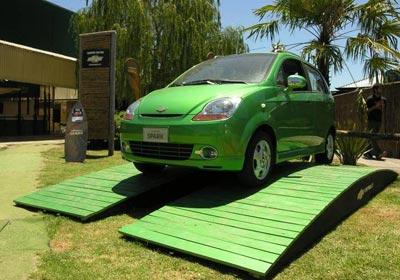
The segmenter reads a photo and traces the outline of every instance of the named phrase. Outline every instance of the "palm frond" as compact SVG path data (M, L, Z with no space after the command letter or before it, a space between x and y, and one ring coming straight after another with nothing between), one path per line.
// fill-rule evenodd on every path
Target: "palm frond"
M266 37L270 37L270 39L274 41L275 35L279 33L279 22L278 20L274 20L274 21L262 23L257 24L244 29L243 31L250 31L250 33L248 36L248 38L255 36L255 39L259 39L258 38L262 39Z
M302 56L307 58L307 60L311 60L318 65L318 61L325 59L329 61L329 65L333 68L334 72L336 73L342 69L344 61L340 47L336 45L328 45L318 41L314 40L302 49Z
M308 45L303 45L302 55L315 63L329 84L329 71L340 72L344 67L344 57L351 58L356 61L366 62L365 71L372 73L388 68L391 60L400 59L400 54L397 50L400 33L400 14L397 0L368 0L363 4L358 5L355 0L274 0L273 4L264 6L253 12L260 20L269 19L265 22L254 25L245 29L245 31L250 31L249 37L260 39L268 37L272 40L278 35L281 27L293 33L298 30L309 32L316 39L308 41ZM345 30L349 27L359 32L354 38ZM335 43L347 38L343 51ZM379 57L384 59L366 61L373 57ZM377 66L377 70L372 69Z

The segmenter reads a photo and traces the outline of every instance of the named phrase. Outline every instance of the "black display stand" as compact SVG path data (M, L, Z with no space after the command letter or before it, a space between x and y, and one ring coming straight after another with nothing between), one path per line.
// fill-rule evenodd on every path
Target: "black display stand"
M87 144L88 138L88 127L86 114L80 101L77 101L71 110L68 118L66 130L65 135L65 158L66 162L83 162L86 157Z

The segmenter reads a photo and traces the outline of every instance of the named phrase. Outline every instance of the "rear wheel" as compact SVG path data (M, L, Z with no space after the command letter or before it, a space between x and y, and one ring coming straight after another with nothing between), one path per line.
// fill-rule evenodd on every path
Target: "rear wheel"
M330 131L327 136L325 140L325 150L323 153L317 154L315 156L315 160L317 163L324 164L329 164L333 161L335 148L335 137L332 131Z
M238 173L238 178L245 186L250 187L260 187L265 185L269 178L269 176L275 161L275 151L270 137L267 133L263 132L257 132L252 138L247 148L244 164L242 171Z
M142 163L134 162L134 166L145 175L149 174L150 175L161 173L165 167L165 165L151 164L146 163Z

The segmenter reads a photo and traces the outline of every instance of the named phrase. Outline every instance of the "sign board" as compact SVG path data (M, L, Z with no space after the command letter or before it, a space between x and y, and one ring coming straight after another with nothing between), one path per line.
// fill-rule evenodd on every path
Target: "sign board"
M65 135L65 160L68 162L83 162L86 157L87 144L88 138L88 127L86 115L84 110L80 101L77 101L71 110L68 118L66 130Z
M108 49L94 49L92 50L83 50L82 55L82 68L99 67L109 67L110 65L110 50Z
M80 47L79 98L86 112L88 124L88 140L107 140L109 155L114 154L114 147L115 125L114 121L115 103L115 64L116 42L116 31L106 31L80 35Z

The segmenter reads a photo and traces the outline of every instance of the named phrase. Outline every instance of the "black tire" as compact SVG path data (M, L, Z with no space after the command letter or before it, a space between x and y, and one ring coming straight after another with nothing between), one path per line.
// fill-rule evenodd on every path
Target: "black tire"
M259 131L254 134L247 148L245 158L244 165L242 171L238 173L238 177L240 181L244 186L252 188L259 187L266 185L275 162L275 148L273 144L270 136L265 132Z
M141 171L144 175L152 175L161 173L164 170L165 166L165 165L152 164L144 163L133 162L133 163L137 170Z
M325 148L323 153L317 154L315 156L315 161L320 164L329 164L333 161L335 150L335 136L333 132L331 131L330 131L327 136L325 140Z

